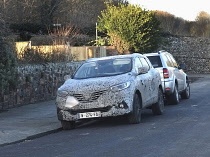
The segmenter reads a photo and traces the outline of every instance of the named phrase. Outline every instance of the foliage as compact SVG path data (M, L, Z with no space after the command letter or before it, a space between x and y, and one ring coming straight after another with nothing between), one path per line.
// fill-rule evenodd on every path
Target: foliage
M155 50L158 46L160 40L159 31L159 22L155 17L155 15L153 11L148 11L144 9L137 5L125 4L118 4L118 6L116 6L111 3L106 3L106 5L107 9L103 10L102 14L99 18L98 23L99 23L98 28L99 31L106 32L110 39L112 45L117 47L118 51L121 53L125 53L128 51L132 51L144 53L145 52L149 52Z
M17 73L16 64L17 64L16 59L16 54L15 56L14 51L12 47L12 46L5 42L1 39L0 40L0 91L1 95L2 93L11 89L15 88L16 84Z
M31 23L25 22L27 23L18 23L20 24L14 23L10 24L10 29L14 31L12 32L26 32L33 33L35 34L40 32L41 31L46 31L41 24L37 23Z
M97 39L97 40L90 41L88 44L92 46L106 46L110 45L110 39L107 37L100 37L100 35Z
M74 37L79 34L79 29L77 27L70 25L66 25L68 26L56 27L52 30L54 31L49 31L49 35L51 36L53 43L53 45L64 45L68 43L68 44L72 45Z
M0 36L4 36L8 33L8 29L7 28L6 23L2 17L1 18L1 13L0 15Z
M114 2L112 4L118 8L121 6L120 3L126 6L130 6L129 5L127 0L64 0L66 1L58 0L22 0L24 1L16 0L2 0L0 3L0 34L7 35L11 32L7 29L9 25L13 33L21 33L20 41L26 40L31 37L24 32L28 32L30 36L30 34L41 34L45 35L48 34L48 27L52 30L53 24L60 23L63 27L67 24L72 24L81 30L82 34L88 35L91 37L95 36L95 25L97 21L98 16L101 16L101 11L106 8L105 2L110 1ZM161 11L155 11L155 16L160 22L160 27L163 32L181 36L193 36L210 37L210 29L209 24L202 20L203 19L209 20L209 16L205 16L205 12L199 14L195 21L187 21L181 18L175 16L169 13ZM127 14L130 15L131 14L136 15L133 12ZM124 43L117 42L119 45ZM116 40L120 37L116 36ZM141 11L144 12L144 10Z
M188 35L190 34L190 30L188 26L190 22L178 17L175 17L174 15L164 11L156 11L155 14L156 18L160 21L160 26L161 30L163 33L167 33L175 35Z
M210 37L210 14L206 13L208 12L201 11L203 12L200 12L196 18L196 22L194 24L191 28L191 31L192 35L200 37Z

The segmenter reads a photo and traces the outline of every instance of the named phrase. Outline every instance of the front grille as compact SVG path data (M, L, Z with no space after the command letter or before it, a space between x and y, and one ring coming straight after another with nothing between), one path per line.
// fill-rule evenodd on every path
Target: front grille
M85 109L71 110L72 109L68 110L71 114L76 115L78 113L93 112L101 111L102 112L107 112L113 107L111 106L106 106L108 107L95 108L89 109Z
M89 93L85 94L73 94L74 97L80 102L84 103L96 101L105 91L98 91L90 94Z

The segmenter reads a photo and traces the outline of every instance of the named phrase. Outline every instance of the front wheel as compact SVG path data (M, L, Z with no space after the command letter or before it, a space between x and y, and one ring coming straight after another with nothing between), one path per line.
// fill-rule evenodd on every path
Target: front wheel
M128 119L129 123L134 124L136 124L140 123L141 119L141 102L139 97L138 94L136 94L134 95L133 104L133 111L128 115Z
M159 87L158 96L158 102L156 102L156 103L152 105L152 111L154 115L162 115L164 111L164 102L163 93L161 89Z
M66 121L62 120L61 123L62 126L64 130L70 130L75 128L75 122L73 121Z

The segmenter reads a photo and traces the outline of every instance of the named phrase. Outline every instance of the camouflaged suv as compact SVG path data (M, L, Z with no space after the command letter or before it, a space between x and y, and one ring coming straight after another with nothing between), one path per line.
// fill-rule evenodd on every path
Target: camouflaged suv
M160 75L157 70L154 69L147 57L139 54L133 54L129 55L121 55L90 59L83 63L80 67L70 79L66 80L64 84L58 89L56 101L57 107L57 114L58 118L61 122L63 129L71 129L75 127L75 122L86 119L120 116L125 115L130 123L139 123L141 119L141 111L146 108L150 108L154 114L159 115L163 113L164 109L164 104L162 86Z

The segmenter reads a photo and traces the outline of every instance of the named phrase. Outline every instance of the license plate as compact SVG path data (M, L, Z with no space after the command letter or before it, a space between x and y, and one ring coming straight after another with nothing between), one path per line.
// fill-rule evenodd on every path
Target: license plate
M78 113L78 117L79 119L88 118L100 117L101 116L101 112L88 112L84 113Z

